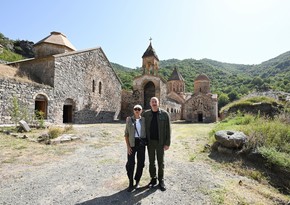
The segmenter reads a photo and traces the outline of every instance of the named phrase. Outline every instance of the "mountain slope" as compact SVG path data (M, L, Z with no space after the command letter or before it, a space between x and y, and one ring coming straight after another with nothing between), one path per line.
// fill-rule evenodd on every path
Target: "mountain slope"
M182 60L174 59L163 60L159 62L159 72L160 76L167 80L176 66L185 80L186 92L192 92L194 79L200 74L204 73L211 79L211 92L220 94L224 93L228 95L233 94L234 96L232 100L239 96L247 94L249 91L258 90L272 89L280 91L289 92L290 90L290 51L257 65L230 64L209 59L196 60L194 59L186 59ZM26 58L30 58L34 56L33 49L34 42L19 40L14 41L6 37L0 32L0 43L3 47L0 53L0 61L14 61ZM132 69L115 63L111 63L116 72L119 76L123 83L123 89L132 90L132 82L135 77L142 74L142 68Z

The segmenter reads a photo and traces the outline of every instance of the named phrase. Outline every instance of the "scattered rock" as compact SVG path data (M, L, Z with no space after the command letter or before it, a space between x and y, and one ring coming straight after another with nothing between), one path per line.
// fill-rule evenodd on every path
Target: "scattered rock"
M22 120L20 121L19 122L19 123L24 130L24 131L28 132L32 130L31 129L27 123L25 122L27 121Z
M245 143L247 139L247 137L243 132L235 131L224 130L220 130L215 133L215 137L216 139L223 147L228 148L241 148Z
M71 134L64 134L52 140L51 141L52 144L57 144L67 142L69 142L73 140L80 139L79 137L74 136Z
M45 133L41 135L36 139L38 141L36 142L43 143L44 142L45 143L50 140L50 138L48 134L46 133Z

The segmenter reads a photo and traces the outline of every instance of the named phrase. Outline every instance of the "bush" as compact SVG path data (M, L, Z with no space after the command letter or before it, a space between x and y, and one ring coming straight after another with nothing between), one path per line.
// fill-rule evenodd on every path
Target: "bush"
M60 136L63 132L63 129L58 127L52 127L50 128L49 129L48 133L50 137L50 139L58 138L56 137Z

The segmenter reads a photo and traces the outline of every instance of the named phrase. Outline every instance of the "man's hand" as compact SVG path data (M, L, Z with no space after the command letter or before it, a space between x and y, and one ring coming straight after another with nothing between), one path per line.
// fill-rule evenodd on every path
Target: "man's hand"
M169 146L165 145L164 146L164 151L168 150L169 148Z

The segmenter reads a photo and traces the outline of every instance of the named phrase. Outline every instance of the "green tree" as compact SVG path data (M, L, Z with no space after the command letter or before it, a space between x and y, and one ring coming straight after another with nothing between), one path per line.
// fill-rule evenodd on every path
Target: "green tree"
M19 102L17 97L14 96L11 103L12 105L10 107L9 112L11 117L11 121L15 124L16 127L21 118L21 114Z
M239 95L237 91L236 90L232 90L228 95L229 99L231 102L235 100L239 99Z
M224 93L221 93L218 97L218 105L219 109L223 107L230 102L228 95Z
M251 83L255 86L261 87L260 86L265 82L259 77L255 77L252 81Z

